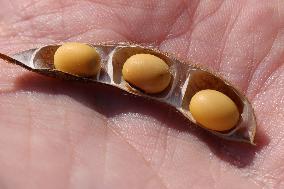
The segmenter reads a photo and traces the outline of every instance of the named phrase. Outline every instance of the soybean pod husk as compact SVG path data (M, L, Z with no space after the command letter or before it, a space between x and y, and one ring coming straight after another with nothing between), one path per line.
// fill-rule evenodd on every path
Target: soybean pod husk
M86 77L78 76L62 72L55 69L53 63L54 54L61 45L50 45L24 51L11 56L0 53L0 58L9 63L15 64L33 72L50 77L66 80L75 80L79 82L89 82L106 86L116 87L125 92L145 98L154 100L165 105L169 108L171 108L180 113L186 120L207 131L221 138L238 142L246 142L254 145L254 141L256 129L256 120L252 106L245 96L228 82L224 79L206 69L195 66L187 62L182 61L167 53L162 52L156 49L135 44L125 43L119 43L117 44L88 44L95 48L99 54L101 59L101 68L98 74L93 77ZM194 94L203 89L211 89L219 91L230 97L237 106L240 113L240 118L235 127L228 131L224 132L213 131L204 127L195 121L189 110L189 103ZM140 53L152 54L162 59L168 64L172 78L168 87L162 92L158 94L148 94L127 83L122 76L122 68L125 61L131 56Z

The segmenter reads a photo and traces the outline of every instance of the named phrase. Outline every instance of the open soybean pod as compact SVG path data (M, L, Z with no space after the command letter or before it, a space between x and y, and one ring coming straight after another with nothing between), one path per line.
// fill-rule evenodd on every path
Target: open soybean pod
M0 53L0 58L6 60L7 62L16 64L34 72L52 77L59 78L66 80L75 80L85 82L89 82L116 87L126 92L146 98L154 100L160 103L166 104L168 108L173 108L189 121L219 137L229 140L254 144L254 140L256 129L256 123L254 113L251 105L245 96L223 79L208 71L183 62L165 53L163 53L155 49L143 47L139 45L124 43L118 44L101 44L91 45L99 55L100 65L100 69L97 74L91 77L75 75L71 73L66 73L55 69L54 62L54 54L61 45L51 45L18 53L11 57ZM189 105L192 98L196 93L206 89L210 89L218 91L230 98L237 107L239 119L231 129L223 131L212 130L196 121L189 110ZM168 66L171 77L170 81L165 89L158 93L148 93L131 84L124 80L122 73L124 63L131 57L137 54L150 54L164 61ZM215 111L219 111L217 106Z

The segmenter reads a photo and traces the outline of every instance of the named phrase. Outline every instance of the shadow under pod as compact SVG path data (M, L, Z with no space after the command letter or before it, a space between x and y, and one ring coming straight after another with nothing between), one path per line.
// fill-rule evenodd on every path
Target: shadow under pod
M212 152L223 161L225 161L239 168L242 168L248 166L252 163L256 153L269 143L269 139L264 133L257 129L256 142L256 146L248 144L229 141L221 139L194 125L183 116L167 105L160 103L150 99L147 99L129 94L117 88L101 84L87 83L82 83L70 81L66 81L50 78L33 73L27 73L17 78L15 82L15 91L32 91L49 94L63 94L72 98L82 104L102 114L107 117L112 117L122 113L133 112L151 116L158 120L166 126L179 131L189 133L196 136L207 145Z

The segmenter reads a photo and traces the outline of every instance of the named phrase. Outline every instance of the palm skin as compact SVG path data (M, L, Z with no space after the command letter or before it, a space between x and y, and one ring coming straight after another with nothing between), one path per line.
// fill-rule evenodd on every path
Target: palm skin
M284 127L284 2L273 0L269 1L255 0L178 1L174 0L162 1L119 0L115 1L104 0L74 1L41 0L37 1L0 0L0 51L10 54L38 46L66 41L80 41L88 43L130 41L154 46L163 51L172 53L181 59L210 68L223 76L247 95L254 107L258 123L256 147L244 144L238 144L221 140L185 123L180 117L149 102L126 96L111 88L105 88L47 78L1 62L0 99L0 188L6 189L21 188L59 188L156 188L180 189L190 188L284 188L284 147L283 143Z

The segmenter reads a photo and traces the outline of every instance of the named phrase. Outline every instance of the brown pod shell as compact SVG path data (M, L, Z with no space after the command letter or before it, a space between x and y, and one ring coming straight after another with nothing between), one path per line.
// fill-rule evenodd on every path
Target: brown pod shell
M101 62L101 68L98 74L93 77L87 77L77 76L61 72L54 69L53 60L54 54L60 45L51 45L25 51L18 53L11 57L0 53L0 58L10 63L16 64L36 73L66 80L75 80L83 82L91 82L116 87L131 94L154 100L167 105L167 107L172 108L179 112L189 121L215 135L224 139L253 144L256 130L256 122L253 109L247 98L231 85L231 84L220 77L202 68L197 67L181 61L168 54L152 48L149 48L134 44L123 43L117 44L101 44L91 45L96 49L100 56ZM211 89L219 91L231 98L236 105L240 114L240 118L236 126L231 130L224 132L213 131L204 127L196 122L189 111L189 104L192 97L199 91L206 89ZM122 68L125 61L133 55L142 53L154 55L164 60L169 67L172 78L168 87L160 93L156 94L147 94L135 87L127 83L122 76Z

